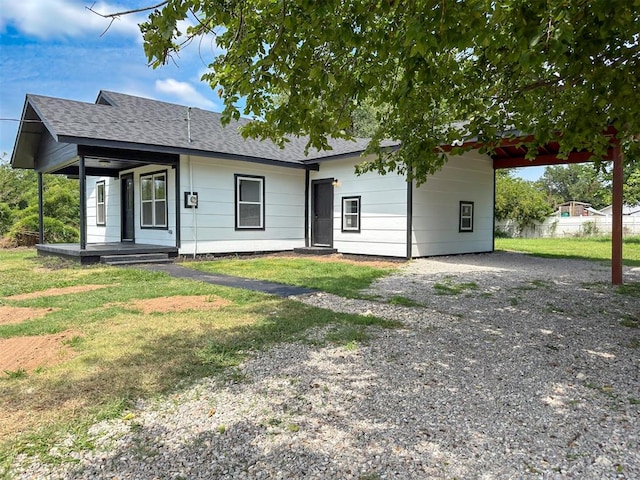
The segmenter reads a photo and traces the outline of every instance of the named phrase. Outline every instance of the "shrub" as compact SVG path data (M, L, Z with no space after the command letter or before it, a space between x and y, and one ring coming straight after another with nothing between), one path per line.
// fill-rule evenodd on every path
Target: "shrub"
M494 237L497 238L511 238L513 237L512 232L510 232L507 228L503 228L498 226L496 226L494 233Z
M595 221L587 221L582 224L582 231L585 236L591 236L596 235L600 232Z
M34 214L25 217L16 222L9 231L8 236L10 240L17 246L30 246L35 245L38 241L38 215ZM46 243L71 243L79 241L79 233L76 228L65 225L59 220L48 217L44 217L44 239Z
M9 230L13 222L13 213L11 209L7 203L0 203L0 236L6 234Z
M50 217L59 220L65 224L78 228L79 224L79 199L70 192L57 188L53 188L45 194L43 205L43 210L45 217ZM20 217L27 217L33 215L37 215L38 211L38 207L37 203L33 203L20 212Z

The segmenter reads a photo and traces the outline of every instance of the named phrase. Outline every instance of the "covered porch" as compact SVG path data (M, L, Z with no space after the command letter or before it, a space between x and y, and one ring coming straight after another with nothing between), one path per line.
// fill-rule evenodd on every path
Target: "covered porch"
M27 96L11 164L15 168L33 169L37 172L39 225L36 248L39 255L55 255L85 264L97 263L115 255L132 258L143 255L170 258L177 256L180 246L180 173L180 154L172 148L129 141L123 137L121 125L127 123L122 119L114 119L103 132L85 131L95 111L111 111L99 96L98 105L69 102L59 106L57 99ZM45 174L64 175L78 180L79 200L79 243L52 244L46 243L44 227ZM171 218L167 209L162 220L164 230L174 234L156 244L149 235L136 238L141 226L141 211L139 185L134 185L133 171L141 167L156 168L165 172L163 179L163 203L175 205ZM108 222L104 212L100 219L88 217L88 211L93 208L87 186L92 177L112 179L116 194L112 197L114 209L110 211ZM102 228L109 227L110 234L92 235L89 229L97 225ZM125 192L124 180L128 180L129 198L117 191ZM64 106L73 110L66 112Z
M46 243L44 231L44 208L45 192L43 186L43 172L38 169L39 226L38 241L35 247L39 255L57 256L85 265L99 263L119 264L168 261L178 255L180 243L178 197L179 189L179 157L175 155L151 154L142 151L90 147L79 145L75 147L75 154L71 162L66 161L64 166L51 169L45 173L64 174L78 179L80 204L79 233L79 243ZM168 188L176 193L176 214L173 220L167 218L167 225L175 225L175 243L171 245L159 245L144 241L138 242L134 233L138 220L140 206L135 207L133 175L123 173L145 165L153 165L176 170L175 184ZM87 188L87 180L89 176L109 177L115 180L121 187L119 214L112 220L119 219L120 226L111 224L119 230L118 241L112 238L99 240L88 238L88 208L89 194ZM129 186L129 194L125 193L124 182Z

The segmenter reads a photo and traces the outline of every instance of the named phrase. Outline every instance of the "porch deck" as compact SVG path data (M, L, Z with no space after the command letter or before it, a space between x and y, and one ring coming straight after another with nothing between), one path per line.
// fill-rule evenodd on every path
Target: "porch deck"
M76 243L44 244L36 244L36 249L39 255L47 255L56 256L79 262L82 265L99 263L103 256L129 255L150 254L166 254L171 258L178 256L178 248L174 246L164 246L145 244L141 244L126 242L109 242L107 243L97 243L87 244L86 249L80 249L80 244Z

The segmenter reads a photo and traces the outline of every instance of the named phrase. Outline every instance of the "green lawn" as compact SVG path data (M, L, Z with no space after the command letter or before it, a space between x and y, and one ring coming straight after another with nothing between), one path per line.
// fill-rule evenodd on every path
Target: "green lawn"
M214 261L194 262L186 263L188 267L211 273L220 273L262 280L274 281L291 285L307 287L352 298L360 296L360 291L368 286L375 280L391 273L398 267L392 263L379 262L374 266L368 265L363 262L333 261L326 261L322 259L304 258L271 257L267 258L223 259Z
M51 461L65 461L47 457L52 443L62 436L71 435L73 445L69 448L92 447L86 428L96 420L123 416L134 400L164 394L203 377L237 375L234 367L252 353L281 342L306 341L309 328L331 324L335 326L323 341L346 345L367 339L366 326L373 325L390 328L398 324L373 317L338 313L259 293L173 278L158 272L104 266L80 267L37 257L32 250L0 250L0 308L30 307L47 309L45 316L16 323L0 323L0 352L14 342L66 332L65 343L71 354L58 364L46 364L30 370L0 370L0 478L16 454L38 455ZM350 265L348 269L328 264L319 269L307 268L308 273L323 277L307 286L331 285L333 291L350 291L385 273L366 266ZM175 296L201 296L206 305L186 310L145 313L132 301L168 297L167 305ZM11 296L55 288L101 284L106 288L69 294L18 300Z
M563 238L513 239L499 238L495 240L496 250L506 250L524 252L543 257L560 258L576 258L596 261L611 262L611 239L606 237L586 237L584 238ZM640 237L629 237L624 239L623 246L623 264L629 266L640 266Z

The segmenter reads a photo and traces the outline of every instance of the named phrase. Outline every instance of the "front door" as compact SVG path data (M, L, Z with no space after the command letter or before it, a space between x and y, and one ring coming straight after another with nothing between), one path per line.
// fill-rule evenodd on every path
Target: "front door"
M126 242L134 242L134 181L133 174L129 174L121 177L121 204L122 208L121 215L121 241Z
M323 179L312 181L312 209L313 213L312 232L312 245L319 246L333 247L333 179Z

